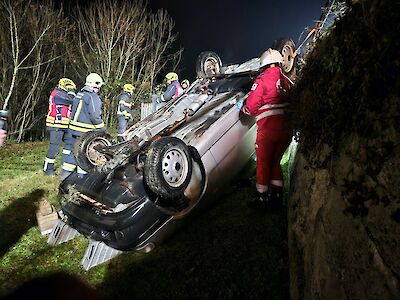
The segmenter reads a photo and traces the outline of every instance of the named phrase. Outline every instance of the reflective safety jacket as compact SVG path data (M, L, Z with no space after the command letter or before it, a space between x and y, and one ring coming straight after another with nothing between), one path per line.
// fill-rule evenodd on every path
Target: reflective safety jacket
M49 98L49 104L48 111L46 119L46 125L48 128L48 130L57 129L55 128L67 129L69 124L69 118L71 110L71 106L73 102L73 95L70 95L66 92L57 88L52 91L52 92Z
M132 112L131 108L132 104L131 102L131 98L129 94L125 92L124 92L119 96L119 100L117 114L118 115L124 116L127 119L132 118Z
M178 97L183 94L183 89L180 84L178 80L174 80L176 81L172 81L170 85L166 88L166 90L162 96L161 94L161 100L162 102L166 102L172 99L174 99Z
M79 136L87 132L97 130L104 130L104 124L101 117L102 111L102 100L97 94L91 87L86 86L75 96L72 107L69 128L72 134Z
M284 75L279 67L270 67L258 76L255 80L245 104L242 108L242 112L256 117L258 128L263 128L269 116L277 115L281 115L285 113L285 109L287 109L289 104L286 100L286 94L293 84L293 83L288 77Z

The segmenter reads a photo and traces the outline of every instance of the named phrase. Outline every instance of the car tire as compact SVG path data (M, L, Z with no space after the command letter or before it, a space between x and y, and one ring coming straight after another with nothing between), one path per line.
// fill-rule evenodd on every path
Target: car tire
M221 74L222 62L220 58L216 53L209 51L204 51L206 52L201 52L198 57L196 65L196 73L198 78L207 78L215 76Z
M182 197L186 188L190 181L192 173L192 159L187 145L181 140L175 137L163 137L154 142L150 146L146 156L144 168L144 179L146 184L153 193L165 199L176 199Z
M297 60L297 56L294 55L296 50L295 44L294 43L292 39L288 38L281 38L273 43L272 48L277 50L282 54L283 58L283 62L281 66L281 68L285 75L289 77L295 77L297 72L296 68Z
M95 146L98 145L111 146L113 143L112 138L109 134L104 131L90 131L81 136L77 141L74 148L74 153L78 166L87 172L93 171L100 166L107 162L108 158L94 149Z

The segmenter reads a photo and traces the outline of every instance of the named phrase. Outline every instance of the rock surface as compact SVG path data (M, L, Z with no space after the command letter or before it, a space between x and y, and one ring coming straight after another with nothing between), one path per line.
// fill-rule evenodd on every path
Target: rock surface
M399 279L400 271L400 249L398 241L400 236L400 195L394 191L400 187L400 147L397 148L394 154L386 159L378 176L378 182L368 177L355 181L363 167L358 155L352 157L345 153L347 149L332 161L332 168L313 168L303 155L298 156L292 184L292 194L289 205L289 251L291 266L291 294L293 299L400 299ZM352 202L359 200L359 193L366 193L370 196L360 203ZM381 197L373 191L380 190Z
M298 85L293 97L297 101L292 115L303 116L293 120L295 129L301 132L299 150L291 179L291 194L288 205L291 299L400 299L400 102L399 57L393 54L398 52L399 13L396 1L361 1L355 1L346 18L317 49L312 62L304 71L304 75ZM348 57L352 50L356 56Z

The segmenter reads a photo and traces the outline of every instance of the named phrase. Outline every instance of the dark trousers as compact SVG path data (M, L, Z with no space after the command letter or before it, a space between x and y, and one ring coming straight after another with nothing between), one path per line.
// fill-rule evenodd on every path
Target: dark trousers
M120 115L118 115L117 118L117 123L118 121L117 128L117 132L119 136L123 134L126 130L128 122L128 118L127 120L124 116Z
M48 129L50 137L50 143L49 148L46 155L44 165L44 169L43 167L44 172L54 172L54 167L55 159L58 154L61 147L62 142L65 141L65 135L68 129L50 128L52 129Z

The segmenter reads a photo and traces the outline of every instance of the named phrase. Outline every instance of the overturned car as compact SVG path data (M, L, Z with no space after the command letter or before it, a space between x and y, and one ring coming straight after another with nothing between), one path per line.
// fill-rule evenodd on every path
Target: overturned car
M132 250L148 252L170 235L183 220L215 199L220 189L240 171L253 154L256 131L255 119L243 114L235 107L236 103L247 98L254 79L260 72L258 57L238 65L223 66L219 57L214 52L203 52L199 57L197 65L198 78L182 96L169 102L162 108L131 127L124 134L125 142L116 143L106 132L88 132L76 144L75 155L81 168L89 172L85 175L72 174L60 184L61 207L60 218L54 227L47 243L53 245L61 244L81 233L90 239L89 245L82 262L84 268L88 269L110 259L123 251ZM283 70L289 75L295 68L295 51L293 42L284 39L280 49L284 57Z

